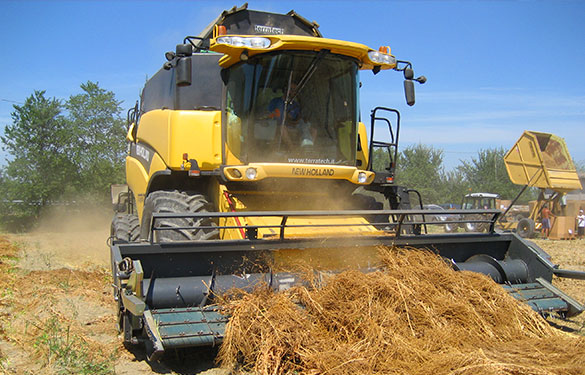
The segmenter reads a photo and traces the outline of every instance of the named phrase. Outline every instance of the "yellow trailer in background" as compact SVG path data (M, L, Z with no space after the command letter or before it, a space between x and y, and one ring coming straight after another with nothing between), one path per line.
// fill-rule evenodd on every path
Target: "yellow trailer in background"
M554 216L552 222L551 234L552 238L570 238L574 233L574 218L565 216L563 208L566 204L565 195L570 191L583 189L576 170L564 139L553 134L533 131L525 131L515 144L504 156L504 160L509 177L512 183L525 186L501 217L499 224L506 230L515 230L523 237L531 237L535 231L540 229L540 214L544 206L548 205ZM531 205L529 217L516 222L505 221L505 215L519 197L528 187L536 187L541 190L536 204Z

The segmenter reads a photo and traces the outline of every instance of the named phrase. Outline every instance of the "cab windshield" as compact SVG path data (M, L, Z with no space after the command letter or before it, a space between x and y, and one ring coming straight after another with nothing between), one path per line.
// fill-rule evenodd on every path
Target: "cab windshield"
M318 52L290 51L256 56L225 71L227 124L226 133L228 163L234 162L231 156L243 163L260 162L355 165L357 117L358 112L357 93L358 66L355 60L323 51Z
M495 199L487 197L479 198L481 197L465 197L462 208L471 210L474 209L495 209Z

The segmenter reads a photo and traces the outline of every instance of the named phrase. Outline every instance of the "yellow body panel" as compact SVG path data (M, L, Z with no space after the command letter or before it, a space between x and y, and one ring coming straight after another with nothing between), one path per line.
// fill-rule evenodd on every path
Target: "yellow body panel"
M240 155L241 153L240 147L241 143L240 140L242 133L241 119L233 113L228 112L227 116L226 133L227 137L226 148L226 163L229 165L240 164L244 164L234 155ZM227 145L231 145L232 149Z
M253 181L259 181L269 177L292 178L305 178L309 177L319 179L342 179L350 181L357 185L366 185L371 183L375 176L374 172L360 170L354 167L331 165L298 164L278 163L251 163L245 166L230 166L225 168L224 171L227 179L233 181L250 181L246 175L246 170L252 168L256 170L256 177ZM367 177L363 183L358 182L358 176L362 172Z
M353 218L327 217L292 217L287 220L287 227L285 230L285 235L287 239L296 238L339 238L345 236L368 235L383 235L383 233L372 226L364 219L357 217ZM222 219L220 225L233 226L252 226L259 227L257 235L259 239L279 239L280 234L280 230L279 226L282 220L280 216L274 217L267 216L263 217L242 217ZM220 234L220 239L245 239L245 232L241 229L223 229ZM307 225L311 225L311 227L303 227Z
M144 200L146 195L146 191L149 182L154 173L166 169L166 165L160 156L155 153L152 158L148 172L141 163L135 158L128 156L126 158L126 177L127 183L134 194L136 205L136 209L140 220L142 217L142 212L144 205Z
M338 190L338 198L332 199L326 191L299 191L292 186L290 191L245 191L241 192L228 191L225 185L218 184L218 206L220 212L243 212L253 211L278 212L310 210L342 209L342 203L337 200L350 197L351 190L344 193ZM289 217L287 221L287 227L285 231L286 238L338 238L344 236L369 235L381 235L385 233L378 230L362 217L333 217L322 216L318 217ZM248 226L257 227L259 239L279 239L282 215L277 214L274 216L223 218L218 221L220 225L243 227ZM220 230L220 239L242 239L246 238L245 230L238 228Z
M210 50L226 55L219 60L220 67L228 67L240 61L240 57L245 50L249 56L280 50L290 50L319 51L325 49L334 54L338 54L348 56L355 58L361 62L360 69L369 70L378 65L382 70L395 68L397 64L381 64L372 62L368 56L368 52L374 50L363 44L339 40L317 37L289 35L266 35L261 37L271 39L271 45L267 48L238 47L230 45L217 43L217 39L212 39L210 43Z
M137 211L140 219L142 216L142 211L144 203L146 189L148 185L149 177L148 173L137 159L127 156L126 159L126 177L127 183L134 195Z
M582 188L574 165L564 140L558 136L548 133L525 131L513 147L507 153L504 158L509 177L513 183L520 185L528 185L543 188L553 189L560 192L566 192Z
M214 181L212 189L216 195L215 194L216 204L219 212L232 212L235 210L245 209L245 206L238 200L234 197L230 196L228 201L225 195L229 195L225 186ZM244 239L245 236L241 229L221 229L219 233L219 238L226 240ZM219 226L239 226L243 225L241 218L219 218Z
M183 154L187 153L189 159L196 159L201 170L215 170L221 163L221 111L189 111L153 110L142 115L138 129L137 136L138 140L149 145L158 152L167 166L172 169L180 170L183 162Z
M135 122L132 122L128 128L126 139L129 142L135 142L134 133L134 131L136 124Z
M382 235L383 232L379 231L369 224L365 219L358 217L349 218L337 217L292 217L287 219L287 228L285 231L286 238L338 238L342 236L371 235ZM279 239L279 229L278 227L281 223L281 217L251 217L246 219L246 224L250 226L270 226L270 228L258 228L258 238L270 239L271 238ZM311 225L311 227L302 227L305 225Z
M357 160L361 161L361 165L358 168L362 170L366 170L368 163L369 152L368 143L367 133L365 125L361 122L359 122L358 127L358 131L360 146L357 152L356 156Z

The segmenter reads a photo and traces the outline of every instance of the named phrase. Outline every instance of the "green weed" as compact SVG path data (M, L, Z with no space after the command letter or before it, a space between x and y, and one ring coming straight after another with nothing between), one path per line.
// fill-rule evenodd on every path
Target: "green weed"
M53 366L57 374L86 374L99 375L114 374L114 358L104 359L94 358L87 344L80 338L72 333L70 326L65 326L59 321L57 317L51 317L45 321L40 333L35 342L35 347L40 354L44 357L48 365Z

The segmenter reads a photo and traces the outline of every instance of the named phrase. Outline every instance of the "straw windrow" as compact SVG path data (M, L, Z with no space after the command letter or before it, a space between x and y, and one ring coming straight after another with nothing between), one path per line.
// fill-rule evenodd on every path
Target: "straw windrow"
M426 374L582 374L585 367L585 343L583 339L560 333L525 305L518 303L488 277L470 272L455 272L439 257L432 253L413 249L379 248L383 270L366 274L351 269L331 277L321 288L296 287L282 293L273 293L261 288L252 294L244 293L225 302L225 307L232 317L218 358L223 366L261 374L353 374L357 373Z

